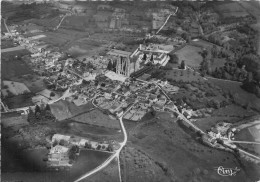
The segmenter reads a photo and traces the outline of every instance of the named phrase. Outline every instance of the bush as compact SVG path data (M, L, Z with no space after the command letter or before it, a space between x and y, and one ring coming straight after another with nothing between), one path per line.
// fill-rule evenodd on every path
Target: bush
M4 89L8 89L9 88L8 85L4 85L3 88Z
M50 97L54 97L55 95L54 91L53 93L52 91L50 94Z

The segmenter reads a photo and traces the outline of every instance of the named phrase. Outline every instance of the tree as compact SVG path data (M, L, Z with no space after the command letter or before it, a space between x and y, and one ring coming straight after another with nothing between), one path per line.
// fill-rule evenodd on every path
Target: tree
M113 61L113 67L111 71L116 72L117 62L118 61Z
M113 145L111 144L109 144L107 148L107 151L113 152L114 150Z
M52 145L54 147L60 143L56 140L55 139Z
M59 141L59 145L64 146L65 146L66 142L64 139L62 139Z
M31 107L30 106L29 111L27 119L30 124L32 122L33 124L36 120L35 113L33 111Z
M56 118L55 117L50 110L47 110L45 113L45 119L53 121L55 121Z
M54 97L55 95L54 91L53 93L52 91L50 94L50 97Z
M109 70L113 70L113 65L110 59L107 66L108 71Z
M169 56L170 58L169 62L174 64L178 64L179 60L178 56L175 54L171 54L170 52Z
M185 61L183 59L180 65L180 69L185 69L186 65L185 66Z
M49 104L46 104L45 111L51 111L51 109Z
M182 33L181 36L184 40L187 40L185 41L189 43L191 38L190 35L189 35L186 33Z
M210 68L210 64L208 59L203 59L202 63L201 61L200 69L203 75L204 73L204 75L209 72Z
M36 104L35 111L35 116L37 113L41 113L41 110L39 106L37 105Z
M68 153L69 157L69 159L74 160L76 159L76 155L79 151L79 147L75 145L73 145L70 149Z
M101 145L98 145L96 149L99 150L101 149Z
M151 108L151 115L154 116L156 115L156 112L152 106Z
M85 148L91 149L91 144L89 142L85 142Z

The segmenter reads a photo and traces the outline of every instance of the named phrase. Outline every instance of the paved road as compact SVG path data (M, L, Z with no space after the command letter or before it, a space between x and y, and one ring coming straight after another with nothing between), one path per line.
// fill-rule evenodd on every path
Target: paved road
M136 104L134 104L126 110L123 115L119 118L120 126L122 130L124 135L124 139L122 143L120 143L120 148L112 155L103 163L101 165L94 169L82 176L74 182L78 182L98 172L103 169L108 165L117 157L119 160L119 156L121 151L126 144L127 140L127 135L123 122L122 117L123 119L123 116ZM120 178L121 180L121 177Z
M121 170L120 163L120 157L119 156L117 157L118 165L119 179L120 182L122 182ZM125 182L125 181L124 180L124 182Z
M70 89L69 87L63 94L61 97L55 100L51 100L47 103L50 104L52 104L59 101L60 100L65 99L65 98L70 96L70 91L69 93Z

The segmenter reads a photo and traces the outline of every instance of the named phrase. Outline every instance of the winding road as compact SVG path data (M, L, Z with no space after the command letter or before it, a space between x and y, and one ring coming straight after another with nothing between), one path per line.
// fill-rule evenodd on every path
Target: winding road
M135 104L135 103L127 109L122 116L118 118L120 123L120 126L122 130L124 135L124 139L123 142L119 143L120 144L120 148L113 154L103 163L99 166L82 176L78 179L73 182L78 182L98 172L103 169L108 165L116 158L118 158L119 161L119 156L121 151L126 144L127 142L127 135L126 130L123 123L123 117ZM119 174L120 175L120 179L121 179L121 175Z

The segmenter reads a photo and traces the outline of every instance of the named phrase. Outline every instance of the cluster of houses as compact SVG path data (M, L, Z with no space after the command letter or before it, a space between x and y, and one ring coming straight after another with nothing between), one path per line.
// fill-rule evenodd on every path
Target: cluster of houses
M70 167L72 166L75 159L72 159L70 155L71 155L71 151L74 146L75 151L74 149L73 151L75 155L79 155L80 153L80 149L88 149L101 151L105 151L112 152L118 148L118 144L117 143L113 141L100 143L100 142L91 141L88 139L80 137L58 134L54 134L50 142L51 143L51 147L49 151L47 162L48 162L48 166L53 167Z
M133 105L129 111L122 118L134 121L139 121L149 112L153 110L160 111L165 111L165 105L167 102L167 98L157 86L156 84L152 83L145 83L131 80L120 84L113 84L111 89L103 92L100 96L96 97L94 103L100 108L108 111L112 114L116 115L120 117L128 107ZM178 89L176 89L169 84L164 82L163 87L167 88L167 91L177 93Z
M217 144L217 140L221 140L223 144L224 147L227 147L227 149L236 149L237 147L236 145L229 141L234 140L234 135L236 131L236 128L232 128L232 124L230 123L222 122L218 122L215 126L211 127L211 129L206 131L209 139L212 141L214 141L214 146L218 146Z

